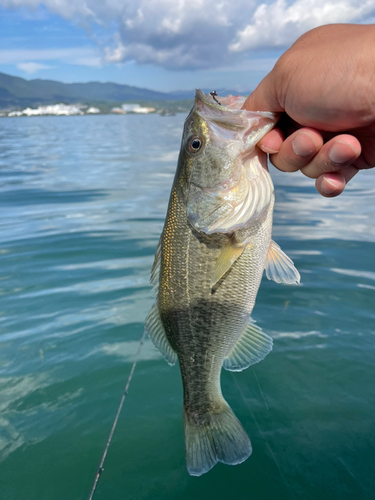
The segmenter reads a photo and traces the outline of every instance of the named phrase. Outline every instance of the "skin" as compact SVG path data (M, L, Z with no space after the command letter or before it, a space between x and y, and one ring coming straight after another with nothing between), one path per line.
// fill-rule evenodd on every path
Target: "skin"
M286 172L300 171L306 176L316 180L316 188L321 195L331 198L342 193L347 183L362 169L374 168L375 161L375 25L338 24L319 27L304 34L280 58L273 69L246 100L243 108L253 111L282 112L278 126L266 135L257 145L270 155L270 160L276 168Z

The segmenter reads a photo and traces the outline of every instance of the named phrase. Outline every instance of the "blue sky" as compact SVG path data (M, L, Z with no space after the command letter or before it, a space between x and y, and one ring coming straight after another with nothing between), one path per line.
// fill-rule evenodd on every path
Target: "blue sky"
M129 0L0 0L0 71L25 78L53 79L68 82L110 81L165 91L201 87L234 89L239 91L251 90L272 67L277 59L302 33L316 26L333 22L374 22L375 0L358 1L354 0L269 0L264 3L255 0Z

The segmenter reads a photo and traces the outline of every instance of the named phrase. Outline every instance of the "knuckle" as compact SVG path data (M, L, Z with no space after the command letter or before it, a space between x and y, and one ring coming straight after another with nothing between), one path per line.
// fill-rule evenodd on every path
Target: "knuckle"
M281 153L279 153L274 155L270 156L270 160L273 165L280 170L287 172L294 172L300 169L301 168L301 164L296 159L291 157L292 156L286 156Z
M328 161L316 162L312 161L305 167L301 169L302 173L306 176L310 178L316 179L323 174L331 172L338 172L342 169L340 166Z

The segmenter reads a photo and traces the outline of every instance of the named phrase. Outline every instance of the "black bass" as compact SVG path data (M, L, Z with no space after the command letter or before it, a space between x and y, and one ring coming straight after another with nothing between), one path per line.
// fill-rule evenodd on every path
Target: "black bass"
M232 465L239 464L248 458L252 450L248 436L222 395L220 383L221 367L231 371L240 371L261 360L272 350L272 340L250 318L264 269L269 279L290 284L299 282L300 277L292 262L271 239L274 190L267 166L267 157L255 144L276 124L277 116L267 112L251 112L241 109L245 98L231 96L223 98L197 90L194 105L185 122L179 160L170 198L165 224L160 239L150 279L156 291L156 301L146 319L145 327L153 342L172 366L178 358L183 382L184 420L187 468L190 474L198 476L210 470L218 461Z

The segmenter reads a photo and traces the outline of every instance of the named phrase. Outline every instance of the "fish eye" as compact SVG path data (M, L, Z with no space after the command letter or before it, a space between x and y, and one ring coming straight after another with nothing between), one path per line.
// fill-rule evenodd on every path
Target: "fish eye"
M190 138L188 145L188 149L191 153L195 153L197 152L201 149L202 145L202 140L197 136Z

